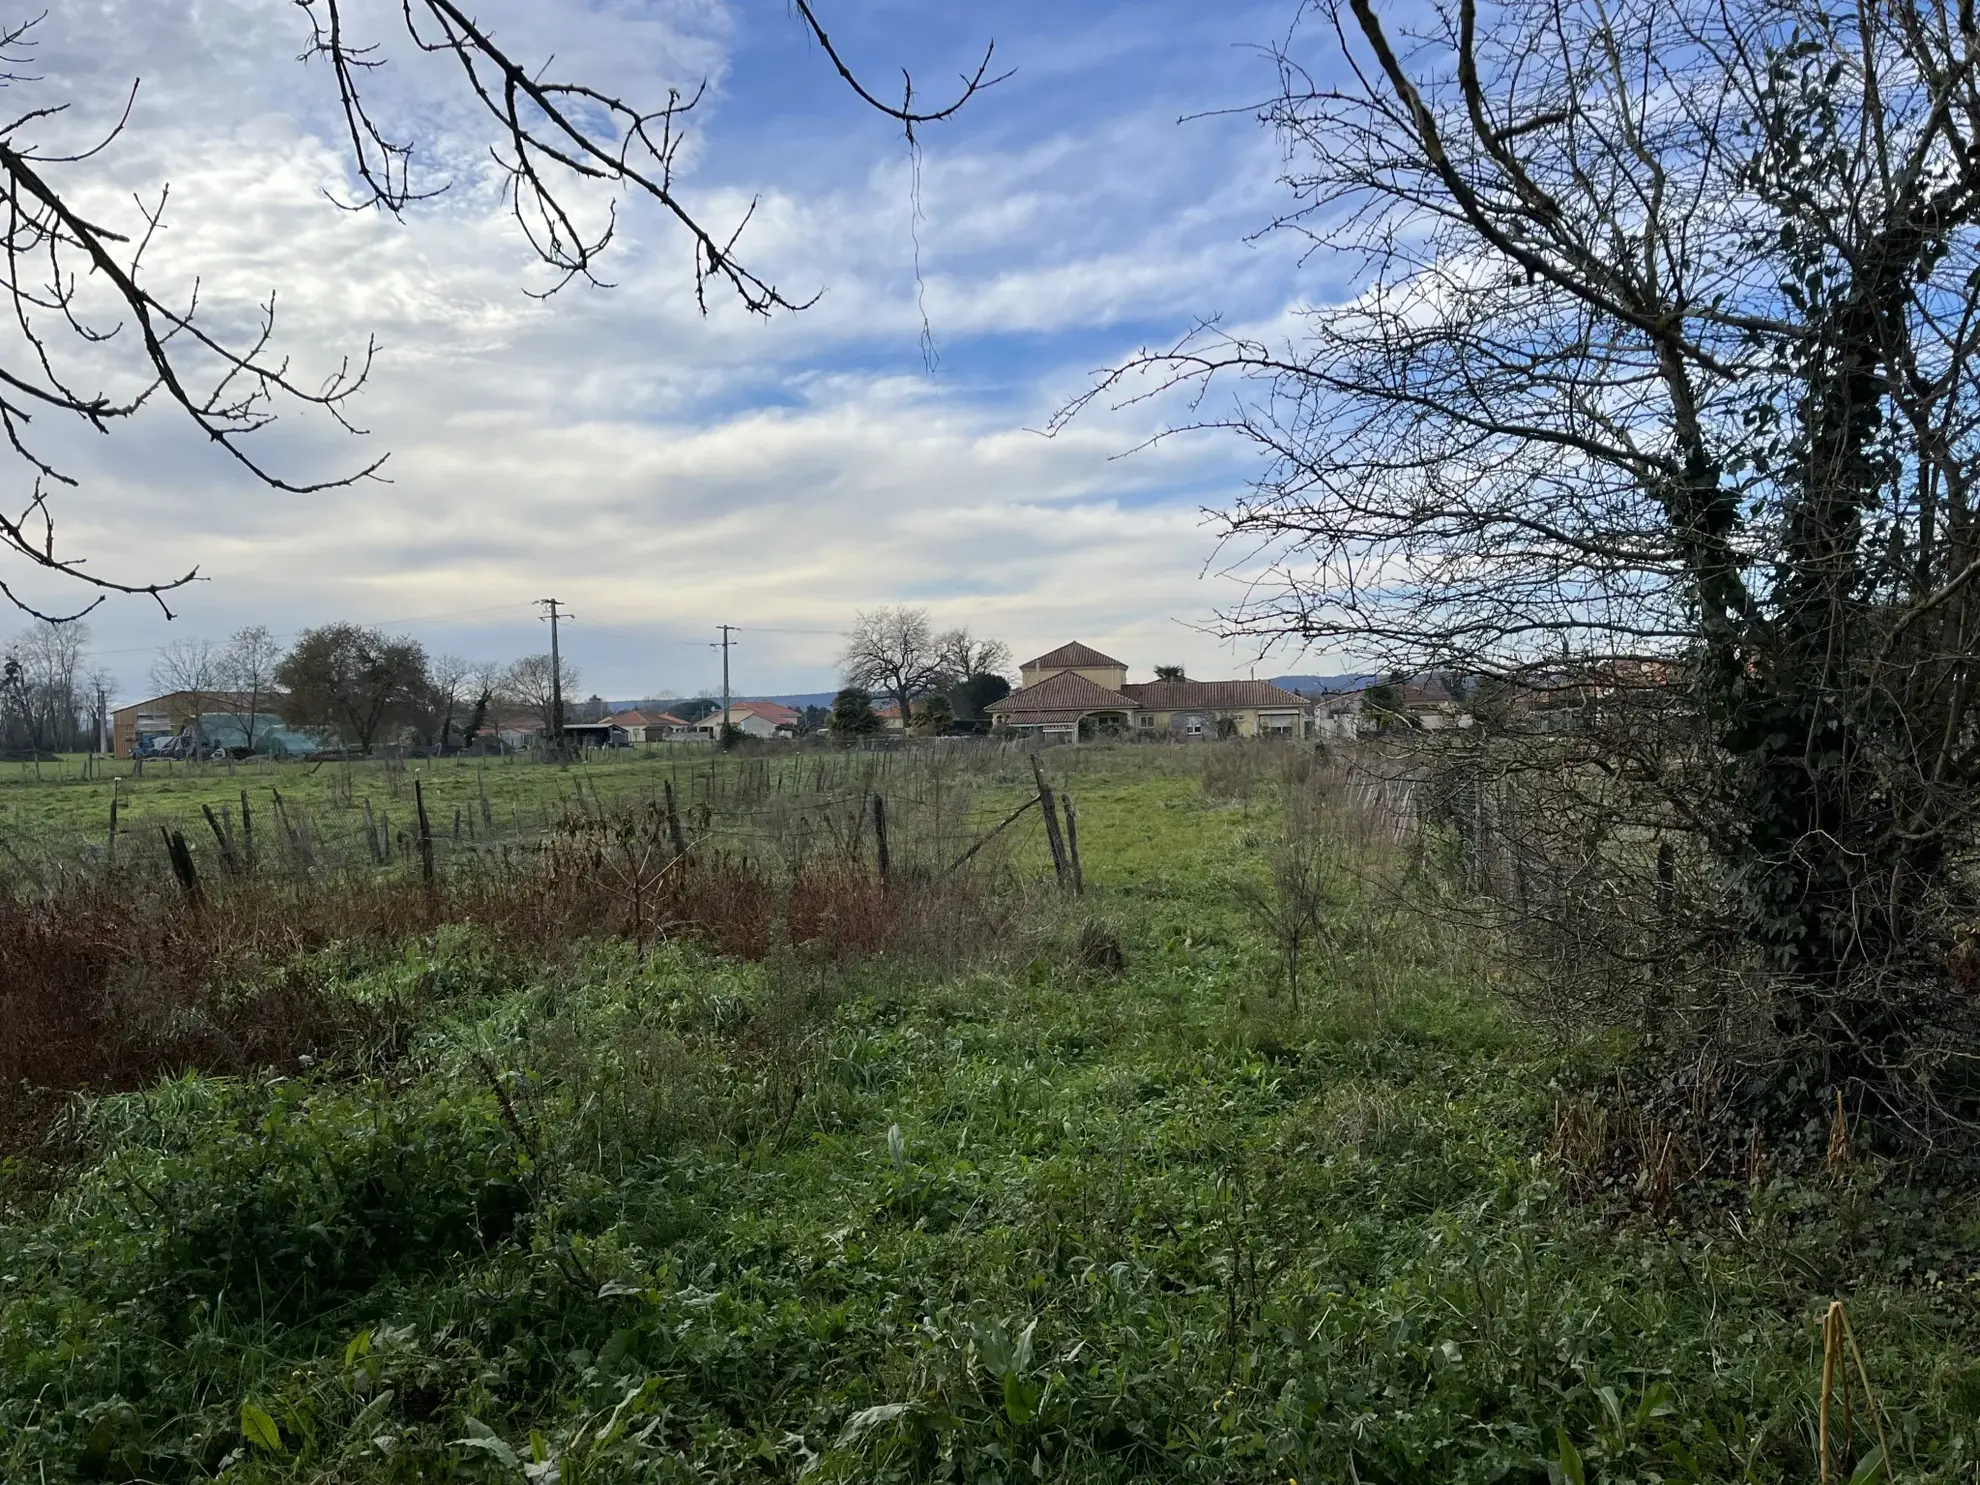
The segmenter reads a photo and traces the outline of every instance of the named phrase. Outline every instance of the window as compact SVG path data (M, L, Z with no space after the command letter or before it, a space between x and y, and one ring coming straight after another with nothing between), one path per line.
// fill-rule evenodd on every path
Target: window
M1152 728L1155 724L1155 717L1151 714L1143 713L1138 715L1137 719L1139 727Z

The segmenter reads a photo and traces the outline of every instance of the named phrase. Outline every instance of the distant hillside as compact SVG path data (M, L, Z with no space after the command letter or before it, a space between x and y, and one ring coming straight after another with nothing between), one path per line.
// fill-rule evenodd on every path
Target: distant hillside
M1356 690L1376 682L1381 678L1377 673L1364 674L1320 675L1297 675L1274 678L1272 683L1285 689L1308 693L1327 693Z
M732 700L738 703L747 700L768 700L799 709L809 705L830 706L836 692L824 692L760 696L737 692ZM673 697L607 702L611 712L617 712L635 709L661 711L695 698Z

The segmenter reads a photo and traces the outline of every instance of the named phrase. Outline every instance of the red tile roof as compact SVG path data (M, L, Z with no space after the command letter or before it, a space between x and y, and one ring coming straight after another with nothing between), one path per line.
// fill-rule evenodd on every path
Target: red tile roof
M1125 663L1105 655L1080 642L1074 641L1061 646L1046 654L1023 664L1022 669L1085 668L1117 667L1126 670Z
M731 717L738 713L754 715L775 725L793 725L801 720L801 714L791 707L772 701L763 700L759 701L732 701L728 710ZM719 706L716 714L719 721Z
M1124 692L1141 709L1159 711L1246 708L1296 708L1310 705L1306 698L1266 681L1237 680L1130 683L1123 687Z
M1135 711L1136 703L1127 696L1103 687L1069 669L1033 685L1022 688L986 708L992 716L1017 725L1036 725L1067 720L1061 713L1073 716L1099 711Z

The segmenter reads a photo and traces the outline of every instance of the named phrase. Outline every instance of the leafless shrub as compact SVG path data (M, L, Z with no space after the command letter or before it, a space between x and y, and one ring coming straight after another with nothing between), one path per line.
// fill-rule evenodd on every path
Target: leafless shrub
M677 854L663 808L642 800L611 809L596 800L572 808L544 834L459 858L431 882L394 870L282 871L208 878L194 897L144 861L111 872L59 870L28 883L0 908L0 1148L19 1147L67 1092L125 1090L190 1068L231 1073L295 1067L301 1057L347 1059L392 1046L419 1005L357 1004L320 968L319 951L388 946L453 925L478 925L500 948L534 959L566 957L587 940L623 938L640 954L660 939L688 937L735 958L824 967L881 954L946 966L995 954L1009 941L1025 899L1004 890L995 856L987 851L966 871L934 870L936 811L902 810L904 866L884 880L869 860L825 855L786 866L754 836L724 833L713 806L700 802L702 830Z

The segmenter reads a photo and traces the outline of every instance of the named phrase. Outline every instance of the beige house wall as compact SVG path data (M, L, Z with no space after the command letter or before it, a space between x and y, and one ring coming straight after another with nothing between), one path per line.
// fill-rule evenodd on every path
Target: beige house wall
M1254 707L1226 708L1186 708L1180 711L1137 711L1134 731L1143 735L1162 735L1169 732L1178 716L1186 718L1195 715L1218 719L1235 719L1240 737L1256 737L1269 730L1274 736L1283 731L1296 738L1304 734L1300 712L1296 711ZM1268 730L1267 721L1274 725Z
M1021 682L1024 687L1033 686L1056 675L1070 671L1110 691L1119 692L1126 682L1127 671L1124 666L1103 667L1064 667L1042 668L1026 667L1021 669Z

